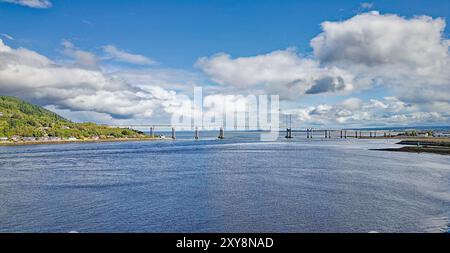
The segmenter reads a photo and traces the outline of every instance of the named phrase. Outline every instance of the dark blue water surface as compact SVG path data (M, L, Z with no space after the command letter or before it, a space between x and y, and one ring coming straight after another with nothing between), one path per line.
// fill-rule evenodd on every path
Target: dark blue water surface
M259 133L228 133L225 140L215 140L217 133L202 133L202 141L192 141L193 133L178 133L179 140L140 142L101 143L0 147L0 232L212 232L441 232L447 230L450 207L450 157L440 155L371 151L370 148L393 147L395 141L379 140L309 140L298 138L288 141L258 142Z

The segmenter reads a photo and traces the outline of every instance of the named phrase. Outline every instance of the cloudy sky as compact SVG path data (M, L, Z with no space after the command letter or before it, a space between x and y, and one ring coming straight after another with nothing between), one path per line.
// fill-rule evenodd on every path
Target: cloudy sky
M283 113L293 113L296 124L304 126L369 126L446 125L450 124L450 74L449 29L446 24L450 11L449 1L331 1L151 1L137 0L124 2L117 0L104 1L84 0L73 1L53 0L0 0L0 95L13 95L44 106L74 121L90 121L115 124L142 123L168 123L171 113L186 109L186 99L193 97L193 87L202 87L208 101L228 100L237 101L250 94L279 94Z

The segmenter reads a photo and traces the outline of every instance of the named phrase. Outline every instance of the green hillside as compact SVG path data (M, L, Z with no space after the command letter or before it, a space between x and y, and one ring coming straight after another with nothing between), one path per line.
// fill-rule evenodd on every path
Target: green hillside
M134 130L115 128L110 128L106 126L102 126L92 123L74 123L62 117L55 113L36 105L34 105L14 97L0 96L0 137L6 137L11 138L12 136L29 137L57 137L64 138L75 137L78 139L83 139L96 137L105 138L142 137L143 134Z

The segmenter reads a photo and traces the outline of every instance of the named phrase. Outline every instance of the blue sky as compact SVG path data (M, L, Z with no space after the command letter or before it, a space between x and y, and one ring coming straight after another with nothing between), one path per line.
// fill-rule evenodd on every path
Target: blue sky
M449 118L445 111L448 105L446 98L430 102L431 95L425 97L417 96L430 79L434 81L430 89L447 91L449 71L441 64L434 69L423 67L430 63L421 62L416 58L406 59L402 56L392 57L392 64L388 66L375 66L352 55L322 55L336 40L312 47L310 42L325 30L320 23L327 21L336 23L350 21L338 31L361 28L358 22L389 22L395 25L399 24L400 33L406 33L403 37L392 39L392 48L397 48L400 40L411 38L439 37L437 41L426 41L423 47L411 47L411 55L431 47L430 60L438 50L443 63L448 62L448 25L439 23L438 18L446 22L450 12L450 3L446 1L347 1L180 1L159 1L135 0L126 2L117 0L102 1L90 0L65 1L59 0L31 0L27 3L21 0L0 1L0 35L6 47L14 49L23 48L46 57L60 66L72 71L76 68L97 72L108 79L111 73L124 79L128 86L145 86L154 97L156 83L164 83L161 87L165 92L190 95L190 88L193 84L202 86L211 92L219 88L222 93L248 94L254 92L280 92L283 105L294 114L298 114L298 120L314 124L363 124L372 120L364 117L364 111L356 112L357 107L370 109L373 98L385 105L370 113L374 124L381 124L383 118L389 117L393 124L426 124L430 122L438 124L448 124ZM30 95L23 97L46 106L76 120L94 118L100 122L123 120L142 121L159 113L171 111L166 108L153 108L151 113L132 114L98 109L95 103L84 106L73 105L86 100L87 93L75 102L63 97L57 98L30 90ZM255 65L259 60L274 61L274 66L284 59L292 60L293 64L286 67L292 72L292 78L269 78L254 80L235 70L228 75L218 67L226 64L231 67L277 73L286 66L275 67ZM10 87L14 84L2 83L0 71L0 92L10 95L21 94ZM431 35L421 28L421 22L427 25L440 25L442 32L438 29ZM311 95L307 90L320 83L326 86L323 93ZM340 120L331 119L346 110L355 110L353 116ZM324 121L315 116L320 105L325 106ZM416 16L426 15L434 21L421 20L417 25ZM424 71L439 73L439 77L422 75ZM378 30L372 30L366 36L381 36ZM393 106L403 102L403 109L395 112ZM424 79L405 88L411 80L416 80L418 76ZM47 5L42 8L31 7L29 2ZM382 74L393 68L399 68L398 73ZM401 79L408 71L417 75ZM406 34L412 26L417 26L417 31ZM355 34L351 32L342 35L353 39ZM112 53L105 50L106 45L114 47ZM296 87L289 90L279 88L289 85ZM381 48L369 47L370 54ZM136 71L143 77L136 82ZM333 80L332 84L323 84L324 80ZM215 57L220 53L225 53L227 57ZM306 60L318 65L312 68ZM389 14L399 17L394 20L389 18ZM156 104L146 100L141 104ZM377 11L377 15L367 14L371 11ZM347 52L344 44L339 50ZM88 81L80 81L80 88ZM385 97L399 99L393 102ZM299 96L291 96L293 92L298 92ZM287 48L295 48L294 54ZM362 60L366 66L361 70ZM338 38L339 43L346 38ZM329 38L333 32L330 27ZM368 72L379 73L375 76Z
M55 56L62 39L70 39L83 49L98 50L99 46L112 43L126 49L150 56L166 67L181 68L191 68L198 57L209 55L219 52L226 52L236 56L248 56L261 54L289 47L297 47L300 52L308 53L312 50L309 45L310 40L320 32L320 23L326 20L338 21L349 18L362 11L361 5L362 1L264 1L233 0L221 1L207 1L165 0L161 1L133 0L125 4L119 0L98 1L86 0L69 1L53 0L52 8L42 10L4 3L0 5L0 21L2 32L14 35L19 41L17 45L31 48L50 56ZM373 8L384 13L395 13L402 16L427 15L434 17L448 17L450 10L449 1L373 1Z

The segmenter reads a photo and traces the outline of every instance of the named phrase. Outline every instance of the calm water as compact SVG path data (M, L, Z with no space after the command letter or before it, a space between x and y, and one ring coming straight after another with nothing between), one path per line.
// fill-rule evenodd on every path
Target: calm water
M450 210L450 156L372 151L367 149L394 146L393 141L379 140L315 140L297 139L266 143L257 141L258 134L227 133L227 140L214 140L216 133L202 133L203 140L191 141L192 133L179 133L178 137L186 140L145 142L76 144L11 147L0 147L0 231L29 232L273 232L440 232L448 230Z

